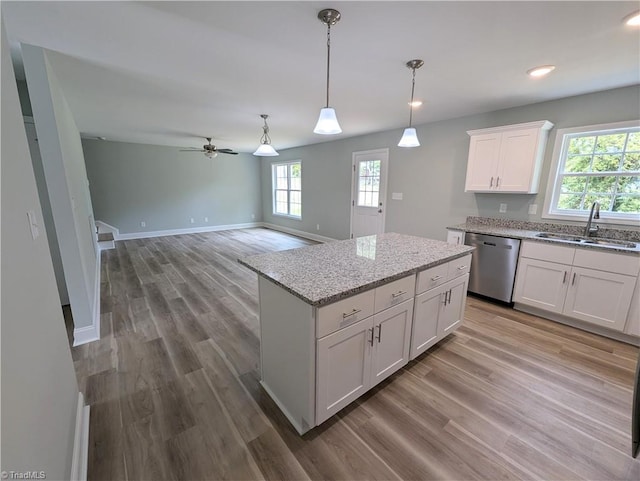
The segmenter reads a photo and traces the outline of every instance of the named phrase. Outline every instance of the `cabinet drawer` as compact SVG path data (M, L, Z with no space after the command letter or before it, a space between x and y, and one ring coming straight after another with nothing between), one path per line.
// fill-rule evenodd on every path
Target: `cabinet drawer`
M573 265L582 267L633 276L637 276L640 269L640 257L633 255L629 255L597 251L590 249L576 249Z
M445 263L440 265L427 269L418 273L418 278L416 292L419 294L436 287L442 284L448 280L448 275L449 263Z
M401 303L409 299L413 298L415 291L415 275L411 275L381 286L375 289L375 295L374 312L377 313L383 310Z
M373 315L374 309L375 290L370 290L319 308L316 314L317 338L323 337L342 328Z
M469 273L472 257L470 254L461 258L453 260L448 263L448 279L450 280L465 274Z
M523 257L537 259L545 261L572 265L576 249L572 247L562 246L538 242L524 241L521 246L520 256Z

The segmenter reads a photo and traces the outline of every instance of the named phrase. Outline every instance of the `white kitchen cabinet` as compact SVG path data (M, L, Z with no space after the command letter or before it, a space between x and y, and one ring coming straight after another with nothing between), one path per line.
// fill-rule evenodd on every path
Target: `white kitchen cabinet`
M622 331L625 326L637 278L631 276L577 267L573 267L571 275L571 283L568 292L563 313L568 316L618 331Z
M519 261L513 301L556 313L562 313L568 286L567 282L572 266L522 257Z
M317 401L316 422L320 423L329 418L369 389L371 372L371 341L374 335L373 322L373 317L369 317L350 326L333 333L317 341L317 384L316 397Z
M413 306L413 298L317 340L317 399L316 422L320 423L327 419L374 386L398 370L408 362Z
M402 367L408 362L414 303L412 299L374 315L374 334L372 360L371 387L376 385Z
M640 338L640 280L636 280L636 285L632 299L626 325L624 331L627 334L635 336Z
M469 255L421 272L418 274L411 338L410 359L414 359L460 326L463 320L471 259Z
M445 291L445 302L443 302L438 320L438 338L442 339L459 327L462 323L464 318L464 311L466 303L466 297L469 277L469 273L455 279L446 284L449 286L448 295Z
M455 245L462 245L464 244L465 236L465 232L463 231L452 230L448 230L447 235L447 243Z
M628 317L640 267L639 257L587 249L576 249L563 246L525 241L522 246L515 287L514 302L533 307L621 332L628 323ZM564 263L547 261L541 259L560 260Z
M465 192L482 192L525 193L530 194L538 192L540 173L549 131L554 125L547 120L478 130L468 131L470 141Z

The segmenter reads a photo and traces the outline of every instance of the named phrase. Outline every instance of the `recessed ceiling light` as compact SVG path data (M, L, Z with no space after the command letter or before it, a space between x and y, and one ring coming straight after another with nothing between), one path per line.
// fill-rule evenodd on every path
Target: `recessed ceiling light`
M419 100L415 100L412 102L407 103L412 107L418 107L422 105L423 103L423 102Z
M527 71L527 74L533 77L540 77L546 75L555 69L555 65L545 65L541 66L535 67Z
M623 19L626 25L635 27L640 26L640 11L637 11L627 16Z

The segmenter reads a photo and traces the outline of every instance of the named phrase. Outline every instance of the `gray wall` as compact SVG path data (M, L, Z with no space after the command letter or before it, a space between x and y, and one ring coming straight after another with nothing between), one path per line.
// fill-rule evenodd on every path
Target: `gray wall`
M180 229L256 222L261 220L259 159L249 154L228 155L220 154L211 160L200 153L180 152L178 147L172 147L83 139L83 145L91 192L96 218L119 229L121 234L126 233ZM147 223L141 228L140 221ZM191 217L196 222L190 223Z
M97 288L99 271L95 225L79 132L59 82L47 59L47 54L43 48L22 44L22 52L26 76L50 202L74 321L75 329L92 326L96 315Z
M280 150L280 157L262 159L262 184L263 218L265 222L343 240L349 236L351 164L352 152L389 147L389 170L386 224L386 231L417 235L439 239L446 239L446 226L463 222L468 215L537 221L541 219L556 131L562 128L636 119L640 118L640 85L574 97L416 126L421 147L406 149L396 147L402 133L401 129L286 150ZM469 141L467 130L526 122L547 119L556 125L550 134L541 176L540 189L538 195L481 194L464 193L464 188ZM303 163L303 215L300 221L279 217L272 214L270 163L298 159ZM528 215L528 206L533 203L538 204L538 214ZM390 200L393 192L403 192L403 201ZM499 203L507 203L507 213L498 213ZM316 224L320 224L320 231L316 230Z
M45 471L47 479L58 480L70 478L78 390L57 290L30 157L3 23L2 27L1 172L1 241L2 271L1 317L2 439L2 471ZM33 209L40 224L40 236L33 241L25 213Z

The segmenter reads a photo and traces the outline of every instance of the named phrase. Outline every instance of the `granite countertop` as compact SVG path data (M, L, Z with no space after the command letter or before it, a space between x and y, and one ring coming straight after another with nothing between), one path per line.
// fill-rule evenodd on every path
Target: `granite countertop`
M473 251L472 247L461 245L452 245L441 241L393 233L386 233L353 239L264 254L238 259L238 262L270 280L309 304L316 306L327 304L465 255Z
M584 235L584 226L545 223L474 217L468 217L466 222L461 224L448 226L447 229L509 238L533 240L539 242L569 245L580 248L601 250L640 255L640 232L627 230L602 228L597 236L591 238L596 239L609 239L633 242L637 245L635 249L623 248L593 244L582 244L549 238L535 237L539 232L551 232L565 234L580 237Z

